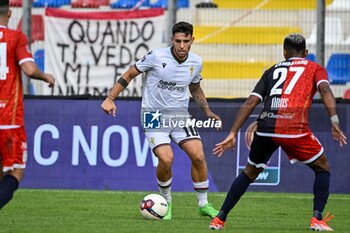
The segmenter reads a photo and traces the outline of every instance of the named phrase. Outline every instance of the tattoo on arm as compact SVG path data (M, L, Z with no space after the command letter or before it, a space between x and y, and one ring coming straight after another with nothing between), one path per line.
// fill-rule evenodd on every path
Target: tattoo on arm
M206 98L205 99L204 95L200 95L196 94L198 95L193 95L193 98L198 105L203 109L208 107L208 104Z
M193 98L200 108L205 111L209 109L209 105L206 98L204 93L199 84L191 84L190 87L190 91Z

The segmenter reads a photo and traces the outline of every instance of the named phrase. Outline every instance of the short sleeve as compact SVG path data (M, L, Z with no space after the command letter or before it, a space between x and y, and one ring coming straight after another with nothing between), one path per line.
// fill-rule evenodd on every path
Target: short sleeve
M157 58L154 51L150 51L139 60L135 63L136 68L141 72L144 72L150 69L156 65L157 59Z
M202 74L201 76L202 68L202 62L199 63L199 67L198 71L194 77L192 81L192 83L199 83L202 79Z
M29 49L28 41L25 35L21 32L19 32L18 35L17 44L15 52L18 63L19 61L19 65L20 65L27 61L34 61L33 57Z
M317 65L317 66L314 77L314 83L315 83L317 88L318 88L319 84L323 82L325 82L329 83L328 77L328 73L327 72L323 67L318 64Z
M250 95L254 95L258 97L263 101L267 93L268 85L267 86L268 71L265 71L265 72L258 82L253 90Z

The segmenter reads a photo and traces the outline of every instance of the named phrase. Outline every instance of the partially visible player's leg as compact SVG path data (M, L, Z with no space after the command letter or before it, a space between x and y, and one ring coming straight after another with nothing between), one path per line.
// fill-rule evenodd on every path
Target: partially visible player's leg
M13 171L5 174L1 180L0 181L0 209L8 203L12 198L14 193L17 189L20 181L22 178L24 173L24 169L16 169Z
M313 217L311 218L310 229L314 230L323 231L333 231L333 229L328 226L326 223L334 217L333 215L329 217L323 217L323 212L327 203L329 195L330 179L330 170L328 162L326 157L323 153L317 160L308 165L315 173L315 178L313 188L314 197L313 204Z
M199 212L201 215L205 215L213 218L217 215L218 211L214 208L212 206L208 201L208 191L209 187L208 172L202 143L199 138L193 138L191 139L186 139L179 143L182 149L184 150L191 160L192 165L191 168L191 174L193 182L193 186L196 192L198 200Z
M22 128L0 130L0 153L2 164L1 166L3 170L4 175L0 181L0 209L9 202L12 198L15 191L17 190L19 182L21 181L23 177L27 154L26 147L26 137L23 126Z
M158 159L158 165L156 169L156 174L158 186L161 194L168 202L172 201L171 195L172 175L172 165L174 157L173 152L169 144L164 144L159 146L158 146L153 150Z
M168 210L167 215L162 219L169 220L172 218L172 199L171 195L172 175L172 166L174 157L173 152L169 144L163 144L154 148L153 152L157 156L158 160L158 165L156 169L157 182L159 189L161 195L167 200L168 204Z
M172 219L172 199L171 195L172 175L172 165L174 157L173 152L170 145L170 139L169 134L166 130L160 131L149 131L145 130L145 135L153 152L157 156L158 160L158 165L156 171L157 182L159 189L161 195L167 200L168 204L168 210L167 214L163 219Z
M247 164L244 172L242 172L239 176L235 178L227 194L223 204L217 216L212 221L209 226L210 229L215 230L219 230L223 229L226 220L229 213L239 201L241 197L246 191L249 186L263 169L264 168L257 168L251 164Z
M258 176L263 170L267 163L271 157L272 153L278 148L278 145L273 142L271 138L267 137L263 137L255 135L251 147L248 163L245 168L244 172L242 172L239 176L235 178L227 194L223 204L218 215L210 224L209 228L215 230L219 230L223 228L224 224L229 213L239 201L241 197L246 191L249 186Z
M328 162L325 155L324 154L312 163L307 165L315 172L315 178L313 187L314 199L314 205L313 212L314 210L314 215L318 220L322 220L322 213L326 205L329 196L330 176L330 170Z
M189 157L191 161L191 174L193 182L198 183L204 182L207 181L208 177L208 173L207 166L204 154L202 143L200 139L189 139L191 140L186 140L181 143L180 145L183 150L184 150ZM198 187L199 189L202 187Z
M257 168L256 166L249 164L247 164L245 170L239 176L235 178L227 194L223 204L218 215L217 216L221 221L225 222L228 214L234 207L238 202L249 186L256 178L263 169L264 168Z
M333 230L325 223L333 217L323 219L323 212L327 202L329 194L330 178L330 168L322 146L315 136L311 132L303 137L290 140L285 139L285 143L282 146L284 150L288 155L289 158L292 163L299 161L309 166L315 173L315 178L313 188L314 199L313 200L313 216L311 219L310 229L320 231L329 231Z

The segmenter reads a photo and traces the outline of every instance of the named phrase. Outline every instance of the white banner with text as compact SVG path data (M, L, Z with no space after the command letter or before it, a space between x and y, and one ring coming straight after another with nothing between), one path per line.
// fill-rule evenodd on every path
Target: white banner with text
M54 75L56 79L56 86L52 93L50 89L45 89L44 94L62 95L64 96L89 94L95 96L100 96L107 95L109 90L120 76L132 65L149 51L163 43L163 36L164 10L160 9L129 11L111 12L76 12L49 8L46 10L45 23L45 71ZM142 79L135 78L120 96L141 96Z

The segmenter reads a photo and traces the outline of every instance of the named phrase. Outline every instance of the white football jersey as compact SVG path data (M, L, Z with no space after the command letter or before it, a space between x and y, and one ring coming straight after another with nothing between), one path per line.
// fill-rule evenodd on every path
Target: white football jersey
M202 78L201 76L202 66L202 59L197 55L190 52L186 60L179 63L172 51L172 47L165 48L161 48L150 51L141 59L135 63L136 68L141 72L145 72L145 85L143 90L142 107L144 109L150 109L154 110L161 109L188 108L189 96L188 86L192 83L199 83Z

